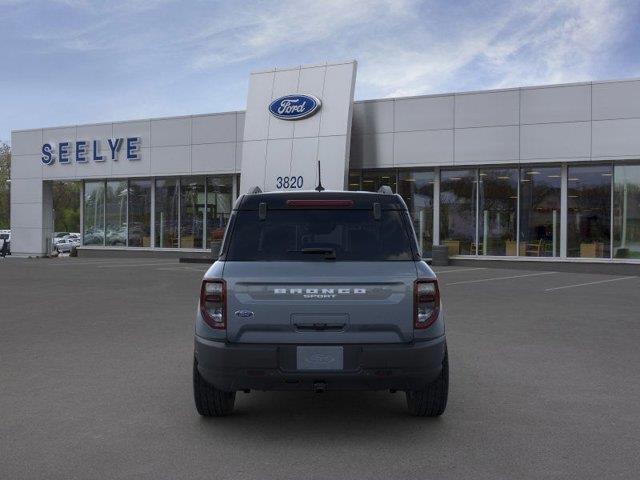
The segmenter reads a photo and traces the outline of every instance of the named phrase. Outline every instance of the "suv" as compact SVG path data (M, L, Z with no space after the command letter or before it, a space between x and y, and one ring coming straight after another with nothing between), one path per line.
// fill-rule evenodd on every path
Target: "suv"
M443 316L437 279L420 255L413 226L404 201L384 186L380 193L357 192L286 192L247 194L240 197L235 204L222 244L218 260L208 269L202 282L196 319L193 383L197 412L204 416L223 416L233 411L235 391L264 390L405 390L409 412L417 416L439 416L445 411L448 393L448 358Z

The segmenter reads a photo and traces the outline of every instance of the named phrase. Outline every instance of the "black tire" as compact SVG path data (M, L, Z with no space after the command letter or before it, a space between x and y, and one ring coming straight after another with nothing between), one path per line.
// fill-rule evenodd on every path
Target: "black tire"
M442 415L446 408L448 396L449 377L448 354L446 347L442 366L442 370L439 376L423 390L406 392L407 406L410 413L415 416L425 417L433 417Z
M199 414L206 417L218 417L230 414L234 410L235 396L235 392L226 392L218 389L207 382L200 374L197 367L197 363L194 357L193 370L193 382L195 405Z

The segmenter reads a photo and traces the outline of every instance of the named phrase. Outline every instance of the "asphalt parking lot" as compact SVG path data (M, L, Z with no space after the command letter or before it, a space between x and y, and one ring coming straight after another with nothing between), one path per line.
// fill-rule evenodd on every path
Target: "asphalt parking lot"
M527 478L638 479L640 464L640 277L450 266L438 269L446 312L451 374L449 405L444 417L424 420L407 415L402 393L239 393L234 416L218 419L202 419L194 412L191 379L193 316L204 264L180 264L173 260L60 258L48 260L0 259L0 478L103 479L227 478L232 479L390 479L522 479Z

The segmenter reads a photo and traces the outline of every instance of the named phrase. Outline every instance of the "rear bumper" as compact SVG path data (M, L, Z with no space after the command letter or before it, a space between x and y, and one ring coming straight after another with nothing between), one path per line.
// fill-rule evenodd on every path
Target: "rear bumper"
M339 371L299 371L296 366L297 345L285 344L280 345L262 344L232 344L209 340L195 336L195 355L200 373L205 380L222 390L231 391L251 389L260 390L311 390L316 383L323 382L328 390L420 390L437 378L441 371L446 343L444 335L433 340L402 344L344 344L344 369Z

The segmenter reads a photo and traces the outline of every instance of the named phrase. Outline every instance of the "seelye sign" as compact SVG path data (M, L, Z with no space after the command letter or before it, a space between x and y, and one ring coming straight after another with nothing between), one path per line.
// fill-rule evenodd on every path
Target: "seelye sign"
M270 113L275 117L284 120L298 120L312 116L321 108L321 100L312 95L304 94L293 94L280 97L271 102L268 108Z
M108 156L113 161L118 161L118 154L124 147L127 160L134 161L140 160L140 137L129 137L125 138L110 138L106 139L107 150L103 150L103 140L80 140L73 142L66 141L60 142L54 144L48 143L43 144L41 149L42 155L41 160L44 165L52 165L57 161L61 164L70 164L73 160L77 163L86 163L90 161L99 162L104 162Z

